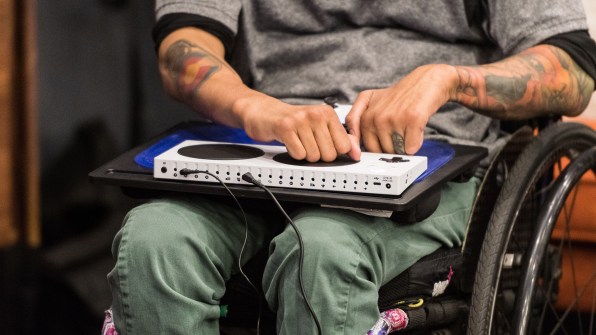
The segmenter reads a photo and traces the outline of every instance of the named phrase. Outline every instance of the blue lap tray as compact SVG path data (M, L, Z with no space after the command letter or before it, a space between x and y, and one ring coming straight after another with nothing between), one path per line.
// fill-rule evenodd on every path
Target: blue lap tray
M153 169L154 161L155 157L182 142L186 140L197 140L249 144L282 145L278 142L269 142L267 143L255 141L248 137L243 130L215 124L201 124L177 130L161 139L157 142L135 156L134 160L139 166L149 169ZM447 143L435 141L425 141L416 155L427 157L428 166L426 171L422 175L418 177L416 181L420 181L428 176L451 160L455 153L454 149Z

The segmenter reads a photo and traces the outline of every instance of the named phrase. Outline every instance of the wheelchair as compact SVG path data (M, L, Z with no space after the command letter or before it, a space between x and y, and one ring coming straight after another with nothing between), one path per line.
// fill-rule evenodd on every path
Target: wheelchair
M582 270L589 275L582 281L577 280L574 249L577 242L570 240L570 221L580 178L590 170L596 175L596 132L585 125L548 119L532 121L530 125L516 126L508 142L492 160L481 183L468 224L468 230L462 247L453 249L440 249L423 259L379 289L379 311L400 308L407 312L409 319L408 326L398 334L596 334L596 259L587 262L592 268ZM222 303L228 305L229 316L221 318L222 334L247 334L246 330L238 332L238 326L254 328L257 316L256 307L247 302L258 300L251 288L240 278L232 277ZM274 315L268 310L261 313L260 334L275 334ZM448 263L449 280L445 292L434 297L434 292L443 275L431 270ZM559 286L563 277L570 279L572 296L562 302ZM551 238L557 220L563 232L562 236ZM259 274L248 269L247 275L259 283ZM563 167L564 159L570 162Z
M505 163L496 163L502 165L504 179L485 229L477 222L470 222L471 228L480 226L479 231L469 234L466 239L483 237L479 251L469 250L472 246L464 245L463 256L470 269L475 269L472 290L469 300L468 334L593 334L595 330L594 319L596 299L596 258L592 264L589 278L580 288L574 278L575 270L572 265L570 273L562 273L562 255L573 257L573 244L569 237L569 220L579 179L590 169L596 174L596 133L584 125L573 123L555 123L542 131L525 146L514 163L507 163L508 159L504 158ZM555 306L561 276L572 276L575 287L575 297L568 306ZM566 234L558 241L550 238L560 214ZM582 314L576 307L580 299L591 299L591 308ZM569 158L572 162L563 170L562 158ZM577 319L566 323L572 315ZM574 327L568 333L565 327ZM565 201L571 195L571 201Z

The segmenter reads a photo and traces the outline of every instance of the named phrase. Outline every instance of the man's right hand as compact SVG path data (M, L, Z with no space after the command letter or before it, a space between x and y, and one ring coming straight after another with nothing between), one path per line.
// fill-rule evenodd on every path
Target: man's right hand
M359 160L361 152L358 139L346 132L333 108L326 104L314 105L291 105L265 95L258 95L239 99L232 106L233 113L241 118L243 127L249 137L259 141L271 141L275 140L284 144L292 158L312 162L321 160L326 162L335 160L340 155L346 154L352 159Z

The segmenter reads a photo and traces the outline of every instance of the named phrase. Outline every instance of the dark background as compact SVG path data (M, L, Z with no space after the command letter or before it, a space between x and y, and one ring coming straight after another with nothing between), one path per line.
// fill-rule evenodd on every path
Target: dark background
M14 249L11 255L3 255L1 268L10 270L0 276L5 285L1 289L5 298L0 319L0 334L99 334L103 320L103 312L110 304L111 298L106 276L113 265L110 249L113 236L120 226L125 213L138 201L124 196L118 188L89 184L88 173L119 154L147 140L180 121L197 117L185 107L169 99L163 92L157 69L156 55L151 35L154 2L147 0L37 0L38 90L39 144L41 160L42 247L36 250Z

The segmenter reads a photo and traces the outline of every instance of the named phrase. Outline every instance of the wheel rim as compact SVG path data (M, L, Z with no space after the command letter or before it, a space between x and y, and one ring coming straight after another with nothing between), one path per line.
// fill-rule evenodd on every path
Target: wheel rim
M587 280L579 281L575 278L577 269L574 250L575 246L571 241L569 223L572 218L579 186L576 186L561 211L562 223L565 234L556 243L550 244L541 264L542 269L536 282L531 320L528 333L535 334L592 334L594 330L594 314L596 295L594 288L596 284L596 270L591 270ZM516 222L509 237L502 265L495 301L491 333L498 334L523 333L523 331L512 326L511 319L516 300L516 289L519 285L520 274L524 250L527 250L535 220L546 195L554 183L549 167L554 165L560 171L560 157L573 157L577 155L578 150L568 148L559 150L547 158L524 196L524 200L516 217ZM563 255L567 256L570 267L564 273L572 278L574 298L565 309L556 303L559 296L559 281L561 277L561 262ZM580 312L576 307L584 299L590 307L587 311ZM596 260L591 266L596 269Z

